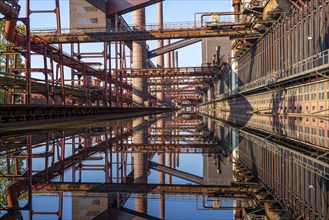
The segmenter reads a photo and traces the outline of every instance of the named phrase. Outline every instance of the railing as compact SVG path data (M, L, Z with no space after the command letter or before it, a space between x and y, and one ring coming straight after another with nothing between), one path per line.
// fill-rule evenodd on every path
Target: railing
M125 25L124 27L108 27L86 28L65 28L61 29L61 33L63 34L67 34L94 33L104 32L115 33L126 33L127 31L131 32L150 31L174 30L189 29L201 29L200 25L199 24L195 24L195 22L182 22L176 23L172 22L174 23L167 23L162 26L154 24L151 24L140 27L138 26L134 26L126 24ZM32 35L46 35L52 33L56 33L56 29L54 28L47 28L43 29L39 29L31 30Z
M9 78L13 79L22 80L26 81L28 79L24 76L23 76L15 74L8 73L2 72L0 72L0 78ZM53 86L61 87L61 84L57 82L55 82L52 84L46 84L45 80L37 79L32 77L31 82L34 83L42 84L50 86L55 85ZM64 84L64 88L76 90L84 91L82 87L67 85L68 84ZM88 91L91 92L92 90Z
M296 75L306 71L311 71L318 67L325 65L329 65L329 49L324 51L323 51L312 56L302 60L282 70L277 71L268 73L264 76L251 82L239 87L233 91L226 93L221 94L216 96L216 100L226 99L232 95L235 95L241 92L270 85L273 84L279 80L283 80L287 77Z
M107 27L75 28L65 28L61 29L61 34L69 34L94 33L100 33L104 32L111 33L115 33L138 32L145 32L143 31L152 32L170 31L181 30L196 30L194 29L201 30L206 29L210 26L217 25L215 26L236 25L250 24L243 22L239 23L235 22L231 17L230 19L226 19L222 21L201 23L197 21L189 22L191 21L185 22L178 22L166 23L162 26L155 24L150 24L143 26L133 26L126 23L120 27ZM39 29L31 30L32 35L42 35L55 34L58 30L54 28L46 28L44 29Z
M307 58L300 61L282 70L279 70L275 72L270 72L265 75L267 76L264 76L258 79L239 87L239 91L241 92L247 90L271 84L280 79L298 74L309 70L310 71L315 68L328 64L329 64L329 50L326 50Z
M165 72L185 73L189 72L201 73L208 74L206 73L211 73L213 72L213 68L211 67L181 67L177 68L145 68L137 69L131 68L123 69L124 72L132 74L143 74Z

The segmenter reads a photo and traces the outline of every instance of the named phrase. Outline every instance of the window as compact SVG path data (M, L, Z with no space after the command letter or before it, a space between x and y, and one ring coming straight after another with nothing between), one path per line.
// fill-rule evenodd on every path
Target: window
M298 89L298 101L303 101L303 93L301 85Z
M304 140L308 142L309 142L309 127L305 127Z
M316 98L316 84L312 84L314 85L311 85L311 100L315 100Z
M312 141L310 141L314 144L316 144L316 128L311 128Z
M325 134L324 129L319 129L319 144L320 146L324 146L324 132Z
M318 84L319 86L319 92L318 90L319 95L319 99L322 100L324 99L324 83L322 82Z
M304 88L304 93L305 101L308 101L309 99L308 86L307 84Z
M79 24L93 24L98 23L98 18L79 18L78 21Z

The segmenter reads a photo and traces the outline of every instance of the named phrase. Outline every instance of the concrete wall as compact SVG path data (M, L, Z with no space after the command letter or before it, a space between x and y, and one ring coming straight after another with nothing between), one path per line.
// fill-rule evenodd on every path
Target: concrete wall
M70 0L69 4L70 10L70 27L71 29L80 28L102 28L106 26L105 4L105 0L93 0L93 4L91 4L85 0Z

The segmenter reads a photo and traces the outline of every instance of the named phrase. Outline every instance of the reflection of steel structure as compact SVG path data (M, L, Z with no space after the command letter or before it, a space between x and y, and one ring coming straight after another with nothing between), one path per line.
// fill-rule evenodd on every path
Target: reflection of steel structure
M329 104L328 99L325 99L326 94L324 89L317 90L316 83L308 85L284 89L273 98L273 93L269 92L241 97L236 98L234 102L228 101L216 102L207 104L199 108L201 112L214 117L220 118L240 126L251 128L275 137L282 140L288 140L301 148L313 149L313 151L319 151L326 152L329 145L328 139L327 114L324 108ZM329 83L321 82L320 87L324 88L325 84L329 88ZM314 90L309 92L303 92L305 88ZM321 95L323 99L319 98L314 98ZM245 111L245 115L240 113Z
M84 127L72 129L59 129L52 131L19 136L15 138L3 136L0 141L3 152L1 157L6 163L6 170L1 171L2 178L18 180L7 188L8 207L2 209L7 210L9 215L16 216L22 215L18 211L28 210L30 216L48 214L62 216L63 206L59 205L59 210L46 212L44 211L35 211L32 202L32 190L38 190L44 188L48 183L56 178L60 182L68 181L64 175L67 171L72 172L72 183L84 182L87 175L83 175L88 172L101 172L105 183L132 183L133 177L131 173L132 153L146 152L151 160L155 152L174 153L168 166L158 167L162 172L182 178L193 178L190 174L175 169L179 164L179 153L215 153L220 146L211 143L205 144L199 137L204 137L201 130L199 135L193 136L195 131L188 135L179 133L180 126L184 127L184 120L180 118L176 118L167 125L175 125L178 130L174 133L162 133L166 136L155 136L153 129L155 128L153 124L150 129L149 140L150 144L132 144L132 127L130 121L119 123L110 123L102 127L92 126L87 129ZM128 197L123 194L118 198L116 194L110 196L114 205L119 201L122 206ZM26 194L28 203L22 207L19 206L20 197ZM63 193L57 192L59 204L63 204ZM189 123L196 126L198 120L194 119ZM159 141L163 142L162 144L152 144ZM166 144L163 141L168 141L172 144ZM38 161L36 166L34 161ZM186 141L190 143L181 143Z
M327 171L329 158L326 150L322 151L319 147L315 148L311 148L306 145L299 142L298 140L286 139L283 136L281 141L275 134L265 133L268 121L272 117L264 116L257 116L256 119L251 118L249 122L241 128L238 118L225 121L224 119L216 120L215 123L225 127L231 127L240 128L239 133L238 156L237 160L246 167L240 169L239 173L244 173L248 179L256 177L274 193L273 196L280 204L279 206L271 203L265 206L265 210L275 207L288 208L288 214L290 210L293 216L303 216L307 218L315 219L320 217L326 219L328 212L328 206L321 195L326 195L327 191L328 180ZM263 133L253 127L262 125ZM246 168L250 173L246 174ZM296 204L296 198L299 198Z
M38 140L33 142L32 137L38 138L39 135L27 135L26 143L22 144L23 148L19 147L15 147L15 144L11 144L11 149L9 149L5 155L7 163L7 171L0 174L5 178L18 178L17 182L9 186L7 191L8 205L7 209L9 214L19 215L16 210L33 210L31 190L41 188L49 181L58 176L59 181L64 181L64 172L68 169L72 169L73 173L77 172L78 175L73 174L73 181L82 179L81 173L87 170L104 170L105 182L110 182L116 176L118 182L127 180L126 172L114 174L114 170L123 165L127 167L127 155L124 153L113 148L111 143L115 142L120 144L128 141L131 134L131 126L129 122L124 124L111 125L102 129L94 128L87 130L83 128L76 130L74 135L70 129L67 137L65 130L54 131L46 133ZM19 207L18 202L19 197L27 191L28 199L27 197L28 204L23 207ZM44 160L44 165L37 170L32 169L32 162L35 160ZM59 211L53 212L30 212L29 216L41 214L53 214L62 215L62 205ZM105 159L93 155L99 151L104 152ZM112 150L116 150L116 163L112 163ZM99 161L104 165L90 165L87 161ZM18 166L24 166L21 160L26 160L26 168ZM62 194L59 192L60 205L62 201ZM97 149L94 151L90 150L93 148ZM71 148L71 153L69 153L69 148ZM25 142L23 137L21 140Z
M163 108L141 107L132 107L128 108L124 107L117 107L83 106L64 106L60 105L56 106L46 105L0 105L0 123L2 127L8 127L15 126L26 125L26 121L29 121L29 124L36 124L47 123L47 120L52 120L52 122L63 122L63 119L70 120L75 120L75 117L80 117L81 119L85 119L90 120L92 117L99 120L100 118L107 119L124 118L135 117L150 114L162 113L165 111L169 111L172 109Z

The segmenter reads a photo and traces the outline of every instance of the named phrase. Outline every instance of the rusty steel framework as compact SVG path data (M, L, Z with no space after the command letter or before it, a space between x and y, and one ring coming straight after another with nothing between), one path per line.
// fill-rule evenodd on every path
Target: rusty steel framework
M29 24L31 17L34 13L55 13L57 26L56 33L61 35L61 28L60 5L58 0L54 0L55 4L55 10L36 10L30 9L30 1L26 1L27 13L26 18L20 19L10 17L17 16L19 12L14 7L10 14L5 14L6 26L10 27L6 31L7 40L15 45L7 47L7 51L2 53L6 58L5 72L10 74L5 74L1 76L3 83L2 88L6 89L8 93L5 100L5 104L15 104L12 97L20 93L14 92L10 94L10 90L13 86L12 84L18 81L26 86L20 86L19 92L25 95L24 104L39 104L54 105L58 104L65 105L80 105L89 106L93 105L102 106L130 106L131 102L131 84L127 79L123 77L120 70L126 65L125 56L125 47L123 42L104 43L104 47L102 52L94 52L86 53L81 51L79 42L75 44L71 44L71 50L70 54L64 53L62 44L58 44L57 47L47 44L39 38L34 37L30 38L30 29ZM31 68L31 59L34 56L41 56L43 60L43 68ZM17 56L24 53L25 61L25 69L17 68ZM101 63L81 61L86 58L102 58L104 69L94 68L102 64ZM16 20L21 20L27 24L24 30L15 30ZM66 79L64 71L64 67L71 67L71 79ZM43 73L45 78L36 80L32 79L33 74L38 72ZM15 55L15 62L11 67L8 60L11 55ZM115 49L115 54L111 56L111 44ZM115 66L111 67L111 60L114 60ZM2 7L11 7L4 2ZM20 72L25 72L25 77L20 76Z
M4 1L1 5L1 12L6 23L5 37L11 44L1 55L6 57L5 70L0 76L2 82L0 86L5 92L3 104L26 104L65 106L95 106L118 107L130 107L132 103L132 93L133 89L132 78L149 78L148 105L154 107L172 106L172 102L181 103L182 98L172 98L173 94L168 94L165 102L159 102L156 97L157 91L153 85L156 77L161 77L170 83L165 88L174 90L188 82L195 85L202 84L203 80L212 76L217 73L209 63L208 66L179 68L176 49L201 41L197 39L187 39L167 45L152 52L158 55L168 54L166 67L157 67L149 60L147 69L131 69L132 43L129 39L122 38L108 41L104 38L99 38L96 42L102 42L104 48L99 51L86 51L81 47L85 40L71 42L69 54L63 51L63 42L58 42L56 46L44 40L43 36L31 35L29 23L35 14L55 14L56 29L54 31L57 37L66 34L61 25L60 0L54 0L55 9L36 10L30 9L30 1L26 1L26 17L19 19L20 7L16 1ZM109 33L115 31L123 31L127 34L135 32L134 28L128 25L120 14L114 14L107 12L111 23L105 28ZM42 59L42 65L38 67L31 67L32 59ZM25 63L24 68L19 66L19 56L23 57ZM18 20L25 24L24 28L15 28ZM180 80L185 76L195 76L187 80ZM196 100L193 93L190 97L186 92L187 98ZM213 26L209 31L216 33ZM14 63L8 61L13 57ZM150 59L154 55L148 54ZM250 25L246 20L245 25ZM26 111L26 115L32 114ZM14 114L9 117L16 117ZM67 75L72 75L68 79ZM127 8L124 10L132 10ZM240 25L232 23L232 25Z
M172 176L181 177L199 183L203 181L200 177L190 175L178 170L180 153L200 153L213 157L218 172L222 172L221 161L238 148L234 155L236 179L246 184L236 188L224 187L214 193L230 189L228 197L248 190L246 183L257 185L257 190L251 186L253 197L263 188L251 212L237 212L235 218L255 218L257 209L261 210L270 218L280 213L287 218L308 219L328 219L328 173L329 124L328 120L329 98L329 37L328 0L232 1L234 12L200 13L201 24L194 23L183 25L159 23L155 26L144 25L143 10L137 11L140 25L130 27L120 15L125 12L143 8L147 5L160 2L143 0L131 7L120 5L113 11L113 1L107 1L103 9L110 24L103 27L62 29L59 0L54 0L55 9L45 10L34 10L30 8L30 0L26 0L26 17L19 16L20 7L15 0L0 1L0 11L6 22L5 37L11 44L1 54L6 60L0 86L5 92L4 105L1 105L1 123L20 123L33 120L48 119L107 114L131 114L139 111L157 113L167 109L162 107L176 107L180 109L172 122L153 125L139 136L132 136L141 126L132 127L133 123L110 125L102 129L78 130L74 135L64 130L49 132L41 135L31 134L20 137L13 143L10 138L1 140L0 144L6 160L7 169L1 173L1 177L16 181L7 188L8 207L0 207L7 211L6 215L19 219L20 210L28 210L30 218L36 214L55 214L62 217L63 191L86 190L103 191L115 186L123 195L113 194L112 206L117 207L123 206L132 192L138 192L137 199L145 210L142 192L179 192L175 186L145 185L147 166L167 174L167 183L172 184ZM199 67L179 67L177 49L196 42L195 38L228 36L234 41L232 46L233 56L228 62L221 58L220 50L216 50L213 62ZM32 192L37 192L45 187L48 191L57 190L60 205L59 210L47 213L33 211ZM30 19L36 13L55 13L55 30L42 30L31 32ZM104 171L106 185L78 184L84 180L83 171ZM172 39L183 38L185 40L163 46L163 42L158 42L159 48L147 52L138 41ZM134 159L149 162L157 152L159 163L139 164L137 172L127 172ZM84 52L82 43L98 42L102 44L102 51ZM146 108L134 108L133 97L138 92L133 82L136 78L143 91L137 104ZM200 113L214 119L217 123L204 119L207 129L199 125L199 116L195 114L196 105ZM45 165L42 170L34 170L32 164L36 158L44 159ZM35 57L42 57L42 67L34 68L31 61ZM67 183L63 173L71 168L73 183ZM160 56L156 66L148 59L166 54L166 66ZM180 190L190 193L201 189L187 186ZM27 204L21 208L18 201L26 195ZM130 183L140 178L139 187L134 189ZM64 44L70 44L70 54L64 52ZM164 174L159 174L159 183L166 183ZM19 65L19 55L24 57L24 68ZM65 149L69 145L73 152L67 156ZM105 158L97 157L95 152L101 152ZM70 68L70 78L66 76L66 68ZM132 48L140 49L139 53L133 54ZM57 176L60 183L50 183ZM240 210L241 206L240 200L234 208ZM135 57L139 64L130 65ZM229 21L220 20L225 16L229 16ZM19 20L23 24L23 28L16 25ZM24 170L20 170L19 164L26 166ZM120 183L129 183L127 189ZM33 77L42 73L41 79ZM40 153L37 148L47 149ZM146 77L148 81L146 92L145 88ZM205 198L202 205L207 208ZM251 178L257 182L249 182Z
M1 87L5 92L4 104L27 104L73 106L129 107L133 105L134 87L133 83L134 78L148 78L147 105L153 107L167 107L180 106L185 99L190 100L194 103L200 100L198 92L180 91L183 84L199 85L229 71L223 67L224 63L220 65L204 64L200 67L178 67L178 56L177 49L201 41L191 36L200 38L206 36L227 36L252 39L259 36L259 32L252 29L252 16L238 12L223 12L195 14L195 21L191 24L177 28L174 24L166 24L160 23L155 26L142 25L142 27L130 27L121 15L122 14L160 1L140 1L132 3L117 3L110 0L103 4L87 2L105 15L105 23L93 30L82 25L81 29L71 28L69 33L62 28L60 4L59 0L54 0L55 9L36 10L30 9L30 0L26 4L26 17L20 18L20 5L14 1L3 1L0 8L6 22L5 38L13 44L7 47L7 51L0 53L6 57L5 71L0 76L2 82ZM132 68L133 48L132 41L152 39L182 38L184 34L184 40L165 45L161 44L159 48L148 52L147 66L140 68ZM31 32L30 21L35 14L51 14L55 14L56 28L50 32L38 31ZM101 51L85 51L82 44L91 41L103 44ZM166 65L155 65L149 60L155 56L159 58L166 54ZM35 68L31 66L31 60L35 57L41 58L43 63L42 67ZM160 100L158 94L170 89L178 92L169 94ZM24 68L18 66L19 55L23 55L25 64ZM165 86L154 85L155 80L160 80L169 83ZM70 52L66 53L63 49L65 43L70 43ZM207 18L214 16L217 16L216 21L209 22ZM21 21L25 24L24 28L17 26L17 21ZM14 56L14 64L10 63L9 59ZM202 19L200 23L196 21L198 15ZM70 11L75 16L80 16L74 11ZM238 22L231 18L239 18ZM190 77L186 80L181 80L185 77ZM99 32L95 38L95 31ZM42 77L36 78L41 73Z

